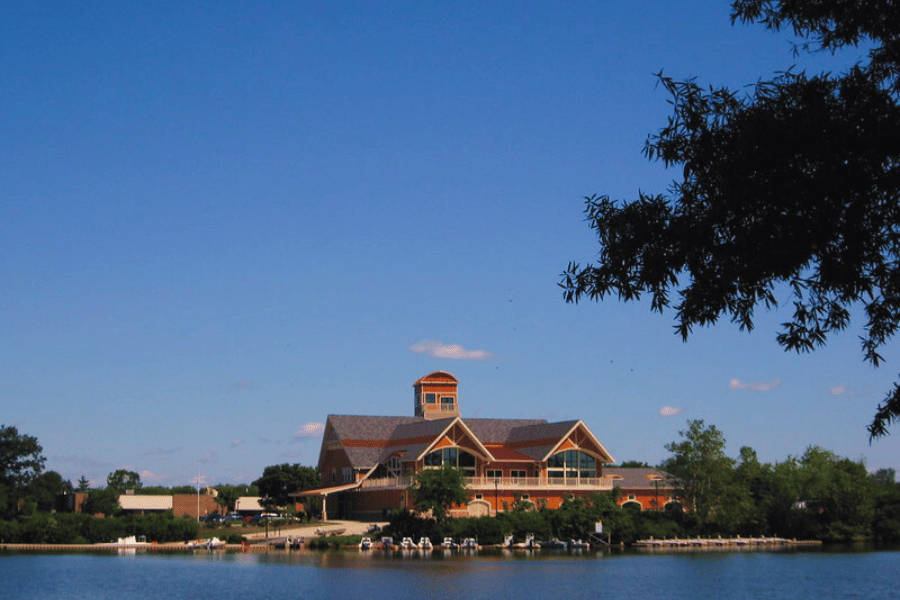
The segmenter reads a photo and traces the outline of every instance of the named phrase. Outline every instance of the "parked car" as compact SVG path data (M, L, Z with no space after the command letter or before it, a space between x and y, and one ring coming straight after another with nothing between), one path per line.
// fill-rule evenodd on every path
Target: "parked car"
M224 523L226 518L216 512L214 512L200 517L200 520L210 523Z

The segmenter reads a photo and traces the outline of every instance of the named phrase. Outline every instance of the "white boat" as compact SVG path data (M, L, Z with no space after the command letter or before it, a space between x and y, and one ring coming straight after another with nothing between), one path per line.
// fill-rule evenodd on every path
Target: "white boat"
M362 550L366 550L370 549L372 545L372 541L371 538L367 537L363 537L358 547Z
M394 548L393 538L391 537L382 537L381 542L382 548L386 550L390 550Z
M478 549L479 547L476 538L465 538L459 547L466 549Z
M577 540L571 539L568 543L568 547L571 549L585 549L590 548L590 544L581 540Z
M413 542L412 538L408 537L403 537L401 543L401 548L406 550L415 549L416 547L415 543Z
M458 548L458 544L454 541L452 537L445 537L441 545L442 548L447 549L454 549Z
M540 549L540 544L534 540L534 534L528 533L530 534L526 534L525 540L524 542L516 543L512 545L513 548L528 549L528 550L535 549Z
M204 546L207 550L210 550L219 548L223 548L226 546L226 542L217 538L218 537L214 537L207 540Z
M418 548L424 550L429 550L433 548L433 545L429 537L422 536L417 546Z

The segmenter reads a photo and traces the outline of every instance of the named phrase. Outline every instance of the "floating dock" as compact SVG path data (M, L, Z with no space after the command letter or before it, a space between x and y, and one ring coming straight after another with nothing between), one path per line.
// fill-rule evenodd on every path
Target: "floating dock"
M822 545L822 541L814 540L807 540L801 541L776 537L766 537L702 538L698 536L697 538L650 539L637 541L633 545L638 548L657 549L733 549L786 547Z

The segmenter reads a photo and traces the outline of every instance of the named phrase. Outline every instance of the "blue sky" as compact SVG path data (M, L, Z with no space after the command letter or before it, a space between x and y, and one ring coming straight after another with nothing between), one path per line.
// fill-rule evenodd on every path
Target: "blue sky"
M218 483L251 482L271 463L315 464L327 414L411 415L414 380L439 368L459 377L462 416L582 419L617 460L662 461L688 419L702 419L724 431L730 455L750 444L765 461L781 461L814 443L870 466L900 468L897 435L869 444L865 427L898 372L896 349L888 348L880 370L863 364L854 329L809 356L786 355L774 342L775 331L788 312L760 313L756 331L748 335L727 323L697 332L687 344L674 335L672 315L651 313L647 303L565 305L556 283L569 261L590 262L599 248L583 218L583 196L599 192L621 199L665 191L674 174L642 158L642 144L668 117L667 99L652 75L657 72L737 87L793 65L835 69L858 56L792 57L788 35L730 24L728 2L407 2L158 2L6 3L0 10L0 360L0 421L39 438L50 470L99 482L119 467L138 471L146 484Z

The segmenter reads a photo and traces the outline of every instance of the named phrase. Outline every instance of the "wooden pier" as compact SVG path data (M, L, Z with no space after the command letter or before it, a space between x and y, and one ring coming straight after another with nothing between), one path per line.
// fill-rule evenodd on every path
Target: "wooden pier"
M822 541L814 540L807 540L801 541L776 537L766 537L702 538L698 536L697 538L648 539L635 542L634 546L639 548L654 549L702 549L706 550L719 549L733 549L768 548L821 545Z

